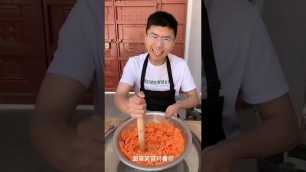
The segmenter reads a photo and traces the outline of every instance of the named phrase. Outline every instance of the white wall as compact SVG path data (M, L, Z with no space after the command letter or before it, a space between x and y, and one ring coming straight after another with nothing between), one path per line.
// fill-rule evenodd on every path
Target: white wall
M190 69L193 77L195 81L197 87L198 93L201 93L201 62L202 64L201 55L201 1L199 0L188 0L187 14L186 29L185 50L185 58L188 63Z
M306 76L306 0L254 0L259 2L263 19L266 25L276 51L278 55L284 72L290 88L290 95L299 120L301 119L303 108L305 102Z

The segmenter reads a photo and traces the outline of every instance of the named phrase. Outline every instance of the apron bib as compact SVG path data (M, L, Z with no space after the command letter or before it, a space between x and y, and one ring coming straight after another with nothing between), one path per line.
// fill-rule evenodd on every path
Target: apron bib
M175 98L175 92L170 62L168 57L167 56L166 62L167 66L167 70L170 86L170 90L162 91L158 91L146 90L144 87L144 82L147 66L148 62L149 54L148 54L144 62L141 77L141 81L140 85L141 85L140 91L143 91L145 95L145 99L147 104L147 110L154 111L160 111L165 112L168 106L172 105L172 104L176 103Z

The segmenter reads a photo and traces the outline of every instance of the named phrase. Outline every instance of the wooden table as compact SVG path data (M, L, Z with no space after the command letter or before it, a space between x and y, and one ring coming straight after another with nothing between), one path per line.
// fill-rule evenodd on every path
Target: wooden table
M117 126L124 121L126 120L121 118L116 118L106 117L105 120L105 133L108 130L113 128ZM184 121L189 127L197 136L201 141L201 122L199 121L194 121L184 120Z

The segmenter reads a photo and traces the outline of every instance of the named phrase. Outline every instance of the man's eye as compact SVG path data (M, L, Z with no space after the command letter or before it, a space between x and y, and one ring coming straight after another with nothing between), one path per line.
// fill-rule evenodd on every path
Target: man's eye
M164 41L166 41L170 42L172 40L169 38L164 38Z

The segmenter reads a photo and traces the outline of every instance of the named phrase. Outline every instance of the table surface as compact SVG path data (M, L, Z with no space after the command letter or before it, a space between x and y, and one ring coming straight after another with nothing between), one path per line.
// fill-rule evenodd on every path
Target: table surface
M125 119L119 118L106 117L105 120L105 132L109 131L108 130L113 128L117 126L124 121L125 121ZM201 121L197 121L183 120L196 135L201 141Z

